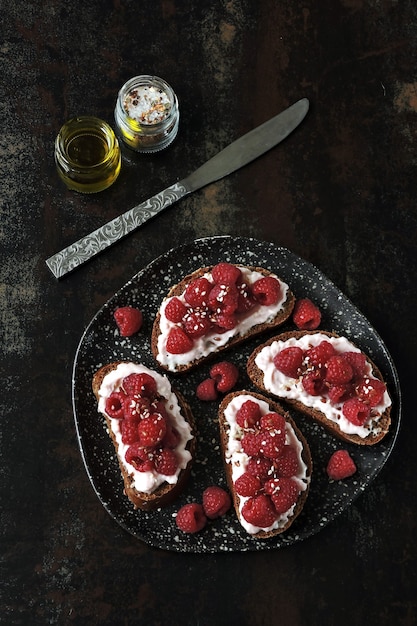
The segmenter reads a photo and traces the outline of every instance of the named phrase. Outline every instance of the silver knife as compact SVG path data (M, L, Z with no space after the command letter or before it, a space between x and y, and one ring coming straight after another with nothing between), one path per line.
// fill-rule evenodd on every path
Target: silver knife
M165 209L185 196L234 172L263 154L282 141L299 125L306 115L309 108L309 99L303 98L276 116L236 140L184 179L168 187L154 196L134 207L47 259L46 264L56 278L61 278L139 227Z

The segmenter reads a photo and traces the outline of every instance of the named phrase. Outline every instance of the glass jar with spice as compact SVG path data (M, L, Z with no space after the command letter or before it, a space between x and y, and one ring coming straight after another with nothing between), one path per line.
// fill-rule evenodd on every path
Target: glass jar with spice
M126 82L120 90L117 99L115 110L115 122L120 136L126 145L138 152L147 153L159 151L170 145L177 135L179 123L179 111L177 97L168 83L157 76L141 75L133 78Z

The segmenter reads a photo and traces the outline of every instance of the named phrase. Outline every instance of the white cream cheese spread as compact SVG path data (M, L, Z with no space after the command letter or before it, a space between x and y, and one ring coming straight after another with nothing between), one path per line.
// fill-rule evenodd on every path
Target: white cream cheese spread
M118 447L118 454L127 471L133 478L132 486L139 492L152 493L160 485L165 482L176 485L180 471L186 467L191 458L191 453L186 448L187 444L193 437L190 426L183 416L176 396L172 391L170 383L166 377L139 364L129 363L120 363L104 377L99 390L99 397L98 408L99 412L108 416ZM119 391L124 378L133 373L145 373L153 377L157 384L157 391L166 401L166 408L169 413L172 425L177 431L179 435L179 442L175 450L179 463L176 473L169 476L159 474L155 471L140 472L132 465L125 460L125 455L129 445L123 443L120 425L120 420L112 418L107 414L105 408L106 400L113 391Z
M249 457L242 449L240 441L243 435L244 431L236 422L236 415L243 403L249 400L256 401L260 407L262 415L266 414L270 412L270 408L267 402L257 399L250 395L241 394L233 398L224 411L224 415L229 428L227 449L225 451L225 459L231 466L233 483L246 471ZM306 490L310 481L308 474L308 469L302 458L302 452L303 448L291 425L287 421L286 426L286 439L285 443L295 448L299 463L299 474L292 479L297 482L300 491ZM239 500L240 522L244 529L250 534L255 534L262 530L266 532L275 530L284 526L293 514L296 504L283 514L277 517L273 525L267 528L260 528L247 522L242 515L242 509L248 497L238 495Z
M371 433L377 435L380 431L378 420L384 412L391 404L391 400L386 390L383 396L382 402L373 408L370 420L362 426L356 425L351 422L342 414L342 403L331 403L327 395L312 396L305 391L301 378L296 379L288 377L276 368L273 361L276 355L285 348L297 346L304 350L317 345L322 341L329 341L339 353L348 352L362 352L344 337L332 337L319 333L305 335L299 338L290 338L285 341L275 341L261 350L255 360L256 365L263 373L263 383L266 390L279 397L300 401L307 407L320 410L328 420L337 424L341 431L349 435L357 435L364 439ZM372 374L372 368L368 360L366 365L368 378L376 378Z

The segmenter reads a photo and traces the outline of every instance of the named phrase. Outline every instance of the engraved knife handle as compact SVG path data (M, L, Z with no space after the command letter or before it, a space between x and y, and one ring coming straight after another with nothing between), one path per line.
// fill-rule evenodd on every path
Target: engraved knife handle
M102 251L127 235L190 192L184 184L184 180L170 186L159 193L129 210L47 259L46 264L56 278L61 278L95 256Z

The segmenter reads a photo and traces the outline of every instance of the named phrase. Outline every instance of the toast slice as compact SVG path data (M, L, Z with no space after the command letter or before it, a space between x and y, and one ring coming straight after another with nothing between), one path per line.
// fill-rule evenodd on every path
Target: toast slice
M177 284L171 287L158 310L153 326L151 341L153 355L161 369L174 373L187 372L208 358L242 342L247 339L266 330L279 327L290 317L295 303L295 299L287 284L270 271L263 268L220 263L215 266L200 268L185 277Z
M388 433L391 421L391 400L381 373L373 361L348 339L334 333L318 330L316 331L292 331L274 337L258 347L250 356L247 363L247 373L258 389L286 402L298 410L309 416L341 440L360 445L375 445ZM289 372L288 363L283 366L283 361L290 354L287 348L297 348L302 351L301 359L297 363L296 351L291 352L296 371ZM343 364L347 358L350 368Z
M288 413L279 404L260 394L243 390L228 394L221 403L218 411L221 447L228 486L231 493L236 514L243 528L255 539L269 539L287 530L302 511L309 491L312 469L312 460L308 443ZM283 499L278 495L281 489L283 496L287 488L291 488L291 497L285 495ZM276 425L272 416L280 416ZM272 453L270 445L273 441ZM254 441L255 448L251 449Z
M102 367L93 375L92 388L98 403L98 410L104 417L109 433L114 445L124 485L124 492L135 507L147 511L168 505L182 492L189 477L195 452L194 421L190 408L180 393L172 389L170 383L166 377L141 365L128 362L113 362ZM138 427L142 421L140 437ZM153 423L150 427L149 418Z

